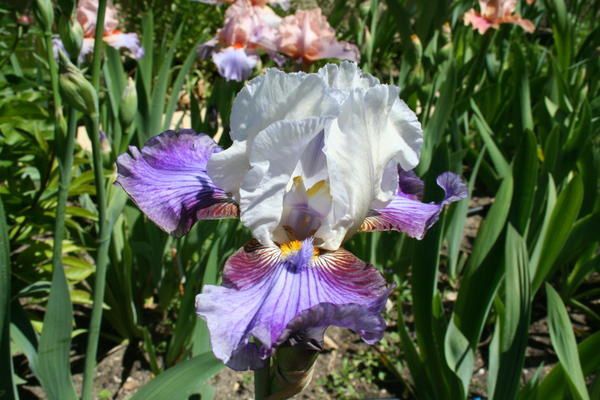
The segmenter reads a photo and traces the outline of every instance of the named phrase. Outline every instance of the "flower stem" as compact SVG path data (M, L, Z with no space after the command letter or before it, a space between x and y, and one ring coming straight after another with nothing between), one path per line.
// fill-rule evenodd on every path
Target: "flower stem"
M69 129L66 128L63 114L62 101L59 90L59 76L58 67L53 52L52 34L49 27L45 27L44 36L46 53L50 74L55 123L54 136L55 153L58 161L59 180L54 228L53 232L52 275L52 284L44 318L44 327L48 326L47 321L58 319L65 324L62 329L46 334L46 327L42 333L39 344L40 362L47 367L48 375L44 377L48 381L70 378L70 372L58 371L53 368L56 364L53 360L60 359L68 369L69 363L68 357L71 343L72 305L69 298L69 289L62 261L62 246L65 233L65 219L68 191L70 184L73 159L74 138L76 129L74 118L75 111L70 111ZM70 398L75 398L75 392L71 385L62 393Z
M265 400L269 397L270 393L270 360L267 360L267 364L264 368L260 369L254 371L255 400Z
M101 150L99 140L100 133L99 124L99 113L90 116L91 122L88 126L88 133L92 146L92 160L94 173L99 225L99 241L96 259L96 270L92 311L86 352L82 396L82 400L92 400L93 386L96 364L96 357L102 317L102 307L104 300L106 273L108 265L109 236L106 211L107 205ZM99 92L100 80L100 70L103 46L104 23L107 0L99 0L92 63L92 84L97 93Z

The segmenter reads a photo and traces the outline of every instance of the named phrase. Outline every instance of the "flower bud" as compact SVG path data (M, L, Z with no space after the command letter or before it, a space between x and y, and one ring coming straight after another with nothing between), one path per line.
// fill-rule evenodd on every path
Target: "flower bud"
M124 90L121 98L120 105L120 117L121 123L123 127L129 127L133 121L137 112L137 94L135 86L133 79L129 78L127 85Z
M67 103L78 110L87 114L93 114L97 113L98 107L98 100L96 92L94 88L91 84L75 66L69 62L65 67L65 71L60 74L60 87L62 96ZM64 62L64 57L61 52L61 61Z
M416 86L418 87L422 86L424 79L424 70L422 64L419 62L412 70L409 74L408 80L408 84L412 86Z
M54 21L54 15L53 6L51 0L35 0L34 12L35 12L36 19L40 24L44 31L50 31Z
M80 51L83 41L83 30L81 24L76 20L70 20L65 17L61 17L58 26L60 36L64 46L69 55L78 55Z
M410 38L413 45L414 53L417 63L418 61L419 63L422 58L423 53L423 49L422 44L419 38L416 34L412 34Z

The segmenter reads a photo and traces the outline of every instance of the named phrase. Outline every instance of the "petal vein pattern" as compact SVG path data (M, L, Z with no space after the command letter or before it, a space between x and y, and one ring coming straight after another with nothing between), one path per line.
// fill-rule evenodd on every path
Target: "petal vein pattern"
M419 200L422 191L423 183L412 173L402 172L400 176L398 191L391 202L384 208L372 210L370 214L364 221L360 229L364 232L371 231L386 231L391 230L403 232L414 238L422 239L427 231L438 219L445 205L464 199L469 195L467 188L458 175L448 172L441 174L437 179L437 184L444 190L445 196L441 203L424 203Z
M180 130L179 132L167 131L149 140L141 150L130 146L131 155L126 153L119 156L117 163L118 176L116 183L121 186L144 213L162 229L171 234L180 235L187 233L193 224L200 219L212 219L238 216L238 205L222 190L215 185L206 173L206 164L210 156L221 149L209 136L197 133L192 130Z
M211 334L211 342L215 355L235 369L254 369L261 366L263 360L270 356L274 348L286 341L291 333L304 329L334 325L350 328L358 332L367 342L372 343L380 339L385 328L385 324L380 314L389 293L383 278L375 268L359 260L350 253L344 250L317 255L311 239L292 245L290 249L283 251L276 247L265 247L256 242L251 242L232 256L226 263L223 278L223 286L205 286L203 293L196 297L197 313L206 320Z

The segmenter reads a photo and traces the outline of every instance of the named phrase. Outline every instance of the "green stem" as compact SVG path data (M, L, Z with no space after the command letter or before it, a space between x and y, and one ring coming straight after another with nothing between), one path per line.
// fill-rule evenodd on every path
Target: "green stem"
M76 129L75 111L70 111L69 127L66 129L62 109L62 103L59 88L59 77L58 68L53 52L52 36L49 29L44 32L46 52L50 75L55 121L55 152L58 160L59 180L55 221L53 235L54 241L53 246L52 263L53 269L51 289L44 318L44 327L48 326L47 322L52 320L64 325L64 329L48 332L44 329L40 338L39 351L39 362L44 365L48 374L44 376L43 386L50 391L50 397L59 393L52 393L53 383L61 381L66 385L61 393L69 399L75 398L75 392L70 381L69 360L72 326L72 306L68 294L69 289L62 261L62 244L65 234L65 215L73 161L74 140ZM57 363L63 363L66 372L56 367Z
M108 265L108 252L110 244L106 213L107 203L101 151L99 140L99 114L96 113L90 117L92 123L88 125L88 133L92 146L92 155L99 223L99 241L96 259L96 270L92 311L90 325L88 332L88 338L85 361L82 395L82 400L92 400L96 363L96 358L101 324L105 290L106 272ZM99 94L100 80L100 70L103 47L104 22L107 0L99 0L91 71L92 77L91 83Z
M255 400L263 400L267 399L270 394L270 358L267 361L267 366L261 369L255 370L254 374Z
M106 275L108 264L108 253L110 242L107 221L106 205L107 203L103 173L102 157L99 140L99 114L91 115L91 130L88 125L88 131L92 145L92 154L96 193L96 200L98 209L99 221L99 241L96 259L96 270L92 311L90 325L88 332L88 340L86 352L82 398L84 400L88 400L92 398L94 376L95 374L97 350L100 332L104 299Z

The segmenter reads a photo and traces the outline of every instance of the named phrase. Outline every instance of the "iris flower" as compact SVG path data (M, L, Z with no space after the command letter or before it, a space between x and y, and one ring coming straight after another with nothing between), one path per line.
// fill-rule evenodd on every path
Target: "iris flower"
M236 370L261 368L279 345L297 342L301 337L321 338L326 328L332 325L348 328L358 333L366 343L374 343L382 337L385 327L381 313L391 289L375 267L362 261L341 246L358 231L397 230L419 239L438 218L445 204L465 198L467 188L455 174L443 173L436 181L446 193L440 204L420 202L423 184L411 170L417 165L423 136L417 117L399 97L399 89L362 72L354 63L344 62L340 65L328 64L316 73L286 73L273 69L250 81L235 98L231 115L231 147L223 151L210 137L190 130L167 131L152 139L140 150L134 147L118 158L118 183L145 214L166 232L176 235L185 234L197 220L238 216L254 237L225 262L222 286L206 285L196 299L196 313L207 321L213 352L221 360Z
M106 8L104 27L104 35L103 39L108 45L117 49L127 49L135 59L141 58L144 53L139 41L138 35L134 33L124 33L117 29L119 24L117 10L109 1ZM98 0L80 0L77 7L77 19L83 29L84 37L79 56L80 61L93 50L97 16L98 10Z
M212 52L212 58L221 76L228 80L242 81L247 79L258 62L259 42L264 41L272 42L276 26L280 23L281 19L272 9L265 5L254 5L248 0L239 0L226 10L224 26L218 32L216 37L200 47L200 54L203 58Z
M466 25L471 25L482 35L490 28L498 29L501 24L509 23L521 26L525 31L530 33L535 30L534 24L529 20L523 18L515 11L517 0L479 0L480 12L477 12L474 8L467 11L464 16L464 21ZM527 0L529 5L534 1Z
M335 31L330 25L319 7L311 10L299 10L293 15L285 17L279 26L278 30L276 46L278 51L292 58L298 59L310 63L320 59L331 58L335 58L343 60L358 61L360 56L357 47L351 43L338 41L335 36Z

